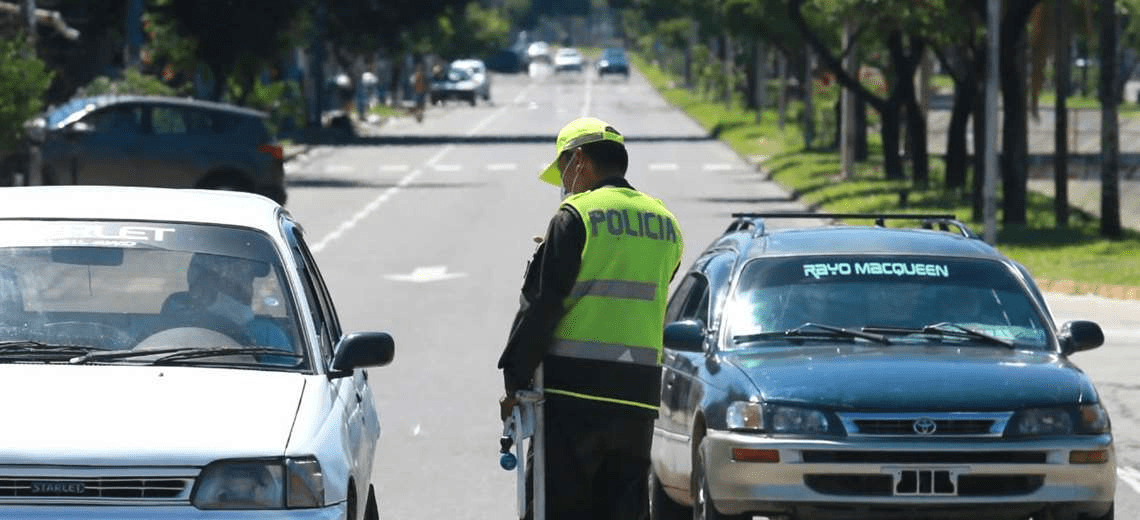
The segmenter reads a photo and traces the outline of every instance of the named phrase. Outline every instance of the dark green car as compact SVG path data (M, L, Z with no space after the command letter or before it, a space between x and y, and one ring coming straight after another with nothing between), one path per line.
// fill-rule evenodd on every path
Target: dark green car
M882 226L891 216L872 216L880 225L769 229L764 222L784 215L741 215L704 251L681 280L667 307L660 412L654 431L650 501L654 518L750 518L754 515L786 519L1111 519L1114 513L1115 455L1109 418L1089 377L1068 359L1073 353L1101 346L1105 338L1097 323L1076 320L1057 327L1028 270L993 249L951 216L919 217L918 229Z

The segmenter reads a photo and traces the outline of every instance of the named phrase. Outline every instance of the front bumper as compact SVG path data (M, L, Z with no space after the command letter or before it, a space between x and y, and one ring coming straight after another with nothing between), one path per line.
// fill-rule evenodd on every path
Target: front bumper
M0 517L16 520L24 519L81 520L152 520L156 518L167 520L258 520L266 519L297 520L343 520L348 512L344 502L317 509L267 510L200 510L191 506L124 506L68 505L38 506L30 505L0 505Z
M1059 506L1074 517L1082 513L1104 514L1112 503L1115 490L1115 459L1111 434L1038 440L978 439L848 439L826 440L775 438L765 435L709 431L704 443L710 497L722 513L794 513L809 518L853 518L868 514L874 518L913 518L916 511L942 518L977 518L981 510L991 519L1004 516L1024 517L1047 506ZM734 447L779 451L779 463L736 462L732 455ZM1070 464L1069 457L1072 450L1107 450L1108 462L1098 464ZM915 486L911 482L914 478L938 480L938 484Z

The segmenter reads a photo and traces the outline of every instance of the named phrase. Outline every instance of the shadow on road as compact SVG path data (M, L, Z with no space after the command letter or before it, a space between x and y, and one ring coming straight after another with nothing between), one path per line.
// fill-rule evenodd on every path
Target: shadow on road
M286 187L291 188L359 188L386 189L399 186L398 182L372 182L360 179L332 178L323 175L319 176L311 174L297 173L286 176ZM451 183L441 182L423 182L419 183L410 183L399 187L406 190L474 188L486 186L488 183L458 182Z

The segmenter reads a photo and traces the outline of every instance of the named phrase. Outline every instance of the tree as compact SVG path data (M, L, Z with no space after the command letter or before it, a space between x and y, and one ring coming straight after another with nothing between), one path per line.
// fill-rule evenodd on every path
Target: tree
M194 60L209 69L212 78L211 99L221 99L232 76L239 87L238 102L242 101L264 68L282 56L300 37L295 29L304 0L248 0L237 2L226 0L150 0L148 22L160 28L166 28L183 39L181 48L189 50Z
M16 36L0 38L0 151L12 149L19 145L24 123L43 109L42 97L51 81L52 75L30 49L25 38L21 34Z
M1100 232L1102 236L1113 239L1120 239L1123 234L1120 211L1120 198L1118 174L1119 160L1119 132L1117 110L1119 105L1117 82L1117 65L1118 61L1117 32L1118 19L1114 0L1100 0L1100 53L1101 57L1100 80L1102 126L1101 131L1101 215Z

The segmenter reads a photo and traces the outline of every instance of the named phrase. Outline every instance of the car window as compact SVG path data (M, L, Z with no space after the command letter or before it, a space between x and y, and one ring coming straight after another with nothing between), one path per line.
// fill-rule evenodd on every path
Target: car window
M206 110L196 109L188 109L183 111L185 128L187 133L201 135L206 135L220 133L225 130L225 119L218 114Z
M341 334L340 326L330 297L310 252L304 242L303 235L299 228L293 227L289 233L292 251L294 255L310 307L311 318L316 326L320 341L319 347L326 366L331 363L334 347Z
M186 119L186 111L178 107L156 106L151 108L151 129L154 135L185 135L188 131L188 125Z
M690 273L679 285L667 308L666 314L668 322L692 319L698 319L707 324L707 313L709 298L708 283L704 276L698 273Z
M697 278L695 273L691 273L684 278L677 287L669 301L667 306L665 319L666 323L678 321L684 306L685 301L689 296L695 283Z
M257 231L216 226L169 223L130 222L0 221L0 307L7 311L0 315L0 341L32 341L116 350L142 350L176 347L262 347L283 352L280 356L233 358L226 362L268 369L303 369L307 364L298 340L298 328L286 274L269 237ZM219 363L218 358L197 358L184 363Z
M823 256L786 259L755 259L745 267L726 311L726 321L732 337L792 329L809 322L856 329L867 327L918 328L945 323L966 327L1000 338L1014 341L1021 348L1046 349L1049 345L1048 328L1029 295L1008 267L999 262L987 260L913 256L872 256L864 257ZM928 340L917 336L914 341Z
M124 133L140 133L143 126L143 112L140 106L129 105L116 105L95 111L83 118L83 122L91 127L93 132L101 134Z

